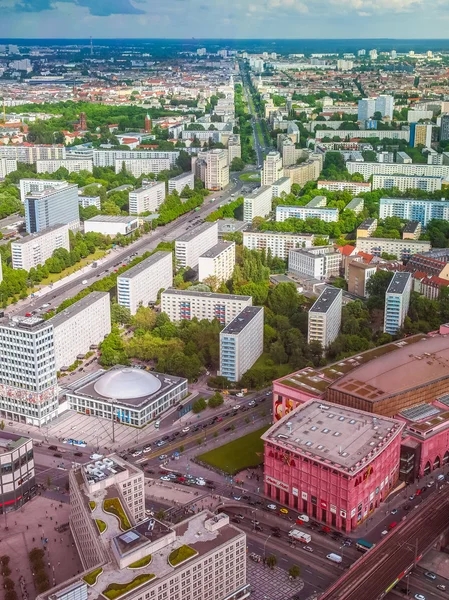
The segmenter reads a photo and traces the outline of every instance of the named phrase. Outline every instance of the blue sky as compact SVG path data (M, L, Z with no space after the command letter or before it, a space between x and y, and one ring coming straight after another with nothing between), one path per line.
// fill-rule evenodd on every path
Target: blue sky
M430 4L425 0L56 0L0 0L0 9L2 37L37 38L85 37L134 38L168 37L175 38L331 38L446 38L449 21L449 0L434 0Z

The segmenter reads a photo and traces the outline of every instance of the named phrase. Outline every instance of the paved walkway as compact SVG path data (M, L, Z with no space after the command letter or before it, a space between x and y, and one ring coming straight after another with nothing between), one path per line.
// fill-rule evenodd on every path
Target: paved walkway
M276 567L273 569L248 559L247 562L247 580L251 585L252 590L251 597L252 600L287 600L293 597L303 589L304 585L302 579L290 580L286 571Z

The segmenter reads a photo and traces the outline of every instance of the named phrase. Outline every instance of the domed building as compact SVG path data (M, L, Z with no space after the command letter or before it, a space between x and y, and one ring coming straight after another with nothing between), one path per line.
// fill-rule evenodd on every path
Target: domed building
M80 413L110 419L114 418L119 422L140 427L145 425L156 418L172 406L180 402L188 394L188 385L186 379L131 367L116 366L107 371L101 370L87 376L67 386L64 391L70 408Z

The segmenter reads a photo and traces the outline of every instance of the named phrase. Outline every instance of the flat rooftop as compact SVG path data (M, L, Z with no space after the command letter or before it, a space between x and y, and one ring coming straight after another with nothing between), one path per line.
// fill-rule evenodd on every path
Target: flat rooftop
M341 468L354 474L366 467L367 462L373 459L384 450L387 440L391 441L403 428L404 424L392 418L375 416L369 413L330 403L324 403L318 400L310 400L287 415L261 436L264 440L301 453L337 468Z
M377 219L373 218L367 218L356 228L362 230L366 230L370 227L375 223Z
M17 448L21 446L25 443L31 439L25 436L20 435L5 431L0 430L0 454L3 452L10 452Z
M276 231L269 231L265 230L263 231L259 231L255 229L248 229L248 231L243 232L243 236L250 234L261 236L267 235L270 236L278 236L294 238L313 238L315 234L309 233L299 233ZM321 237L328 239L329 236L318 236Z
M123 279L131 279L141 274L142 272L156 264L163 259L168 255L172 255L172 252L168 251L158 251L153 254L139 263L134 266L118 277L118 280Z
M310 310L310 312L319 313L326 313L331 306L337 298L342 296L342 289L329 287L324 289L324 290L313 305Z
M205 252L199 257L202 258L214 258L218 256L230 247L236 244L233 243L235 242L225 241L221 241Z
M66 228L68 237L68 226L63 224L57 224L46 228L38 232L32 233L18 240L13 240L11 244L20 244L22 245L34 242L36 240L44 236L55 232L60 229Z
M267 190L271 189L271 186L264 185L252 191L249 195L245 195L244 197L245 201L247 199L254 199L258 197L260 195L266 192Z
M113 538L112 542L115 546L120 556L125 556L129 553L134 551L141 547L154 542L170 533L173 530L156 519L152 518L139 524L132 529Z
M260 311L263 311L263 307L249 306L244 308L242 312L236 317L222 330L221 334L225 334L230 335L239 333L258 315Z
M117 216L103 215L99 215L86 220L86 222L97 222L120 223L128 223L137 220L138 216Z
M252 299L252 296L245 296L233 294L225 294L209 292L191 291L189 289L183 290L179 290L174 288L170 288L161 293L163 296L168 295L184 297L185 296L190 296L193 298L199 298L219 300L231 300L240 301L244 302Z
M420 226L421 225L419 221L408 221L404 227L403 229L403 233L415 233L416 231Z
M372 402L376 402L388 397L440 380L449 378L449 335L436 335L432 336L423 336L409 348L410 338L399 347L400 342L395 344L396 350L377 356L375 360L359 365L349 373L332 383L330 388ZM385 347L381 347L375 350L380 350Z
M188 242L192 240L199 235L212 228L217 226L217 222L204 222L190 230L186 232L175 240L176 243L181 242Z
M313 198L313 199L305 206L309 208L318 207L325 207L327 203L327 198L326 196L318 195Z
M194 174L191 172L186 172L171 178L170 177L169 181L179 181L185 178L191 177Z
M398 416L406 421L406 431L411 435L420 439L426 439L440 433L449 426L449 395L444 398L436 399L448 408L442 408L433 404L424 403L416 405L400 412Z
M411 273L405 272L395 272L395 273L387 289L387 294L403 294L411 278Z
M91 293L65 309L48 320L48 323L52 323L54 327L56 327L63 323L68 319L73 317L80 313L90 306L91 304L104 297L109 296L109 292L91 292Z
M8 314L0 320L1 325L13 329L31 331L35 331L48 327L47 321L38 316L27 317L18 315L11 318Z
M82 467L83 472L88 484L106 480L110 477L114 476L118 473L124 472L127 468L122 465L112 456L111 457L107 457L84 464Z

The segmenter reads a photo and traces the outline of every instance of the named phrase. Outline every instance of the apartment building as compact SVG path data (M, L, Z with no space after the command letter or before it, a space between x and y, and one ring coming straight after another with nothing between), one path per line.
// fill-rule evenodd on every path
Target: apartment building
M158 251L142 261L121 275L117 279L117 302L130 310L131 314L135 314L140 305L146 306L150 303L156 302L159 290L170 288L173 284L173 257L172 252L162 251Z
M23 269L27 271L40 265L43 265L48 258L50 258L55 250L61 248L70 251L69 236L69 226L58 224L11 242L11 257L13 269Z
M414 254L425 252L428 252L431 248L430 242L424 240L420 240L380 238L369 237L365 238L359 238L358 236L356 246L358 251L366 252L375 256L381 256L384 252L393 255L400 260L407 260Z
M372 118L375 112L375 98L363 98L358 101L358 115L357 117L358 121L364 122L369 119Z
M366 285L369 280L377 271L377 265L366 264L358 260L351 260L348 265L348 274L347 278L348 284L348 292L364 298L368 296L366 288Z
M218 243L218 226L217 222L205 222L187 232L175 240L175 255L176 263L178 268L184 268L188 266L192 268L197 266L199 258L202 254L214 246Z
M243 211L243 220L248 223L251 223L255 217L267 217L270 213L272 209L273 186L269 185L265 185L257 189L247 196L244 196Z
M422 224L418 221L408 221L404 227L402 234L402 239L409 239L418 240L422 232Z
M342 259L341 253L332 246L318 246L306 249L293 249L289 251L288 258L288 270L300 277L311 278L319 280L327 279L331 276L338 276L340 271L340 266Z
M307 159L310 153L305 149L298 149L293 141L285 134L278 134L278 149L282 154L282 162L284 169L288 166L295 165L299 159Z
M159 182L154 181L136 190L129 192L129 213L135 215L141 214L145 212L156 212L165 199L166 195L165 181Z
M58 160L54 159L55 160L38 160L36 163L36 173L48 173L52 174L61 168L67 169L69 173L73 172L78 173L81 171L93 172L93 161L86 159L62 159Z
M449 200L439 200L404 198L381 198L379 204L379 218L383 219L394 216L403 220L416 221L420 223L422 227L426 227L430 220L435 219L449 221Z
M449 165L433 165L413 163L412 164L404 163L393 163L361 162L348 161L346 164L349 174L360 173L367 182L371 176L380 175L386 176L388 175L393 176L402 175L420 177L430 177L449 178Z
M26 195L24 200L26 229L28 233L36 233L53 226L57 224L67 224L71 230L78 229L80 225L79 216L78 191L78 185L71 184L64 187L54 188L48 188L38 192L31 192Z
M136 159L137 160L147 159L152 160L168 160L170 166L169 168L174 167L179 156L179 151L159 151L137 150L108 150L94 149L92 158L94 166L103 167L115 167L117 162Z
M413 162L411 157L405 152L399 152L399 150L396 154L396 162L399 164L412 164ZM391 161L385 161L388 162L393 162Z
M378 220L375 218L367 218L357 227L356 232L356 238L362 238L371 237L374 232L377 228L378 224Z
M227 282L232 276L235 265L235 242L221 241L208 250L199 257L198 264L199 281L204 282L209 278L216 278L218 283Z
M339 333L341 326L342 304L342 288L326 287L310 309L308 315L308 343L315 341L320 343L322 348L326 348L335 340Z
M229 381L236 382L240 381L245 372L251 368L263 351L264 310L263 307L248 306L232 321L220 332L220 375L226 377Z
M161 311L167 314L172 322L179 322L183 320L191 320L195 318L200 320L205 319L210 320L217 319L222 325L226 325L232 321L242 310L248 306L252 306L252 297L228 294L223 294L208 292L201 292L185 290L167 289L161 295Z
M301 164L289 166L284 168L284 175L290 178L292 185L296 184L302 187L307 183L318 179L323 167L323 159L322 155L310 155L310 158Z
M357 197L355 198L354 198L346 205L345 210L351 210L355 213L358 214L363 211L364 207L364 199L362 198Z
M371 183L348 181L331 181L319 180L317 185L317 189L325 189L333 192L338 191L346 191L354 195L365 193L371 191Z
M412 282L412 277L411 273L405 272L396 272L393 277L387 289L385 299L384 332L394 335L400 330L403 324L409 308Z
M283 222L288 219L293 218L304 220L308 218L316 218L326 222L334 222L338 221L338 216L339 212L337 208L333 208L301 206L287 206L281 205L276 207L276 216L275 220L278 222Z
M273 198L281 197L285 194L289 194L291 191L291 181L290 177L283 177L276 181L272 185L272 194Z
M184 188L189 187L192 191L194 188L194 172L186 172L188 173L183 173L179 175L168 180L168 193L171 194L175 191L180 195Z
M240 135L231 135L228 139L227 147L228 155L228 163L230 167L234 158L241 158L241 146Z
M36 163L39 160L51 160L66 159L66 149L64 146L52 145L13 145L11 144L6 146L0 146L0 157L8 158L16 160L18 162L30 164Z
M143 175L158 174L162 171L170 169L170 160L166 158L132 158L115 161L115 172L120 173L123 168L129 173L135 177L138 178Z
M89 207L90 206L94 206L99 210L101 210L101 200L100 196L78 196L78 202L80 207L85 208Z
M298 248L301 249L313 247L314 234L299 234L287 232L278 232L250 230L243 232L243 245L250 250L260 250L270 251L273 257L278 257L284 260L288 259L288 254L290 250Z
M327 130L316 130L315 135L315 140L320 141L325 137L329 137L329 133L331 133L331 138L338 137L342 140L351 139L358 139L378 137L379 138L385 138L397 140L401 139L409 142L410 138L410 132L408 129L400 130L385 130L363 129L358 130L338 130L330 132Z
M93 345L97 347L111 331L110 296L108 292L93 292L57 314L47 321L54 326L54 339L55 367L58 371L73 364L79 355L85 355Z
M433 130L435 126L432 122L428 123L412 123L410 126L410 145L413 147L423 146L427 148L427 147L431 147Z
M372 182L372 189L391 189L396 188L402 192L406 192L411 189L420 189L424 191L431 192L441 190L444 180L440 177L426 176L394 175L373 175Z
M12 172L17 170L17 160L8 158L1 158L0 156L0 180L4 179L8 175Z
M269 186L284 176L282 160L280 153L275 151L270 151L265 158L262 173L261 180L262 186Z
M58 415L58 390L55 363L54 333L52 324L38 317L15 317L10 320L4 318L0 324L0 414L6 415L6 419L34 425L39 427L50 421Z
M1 464L0 475L0 490L2 502L2 508L7 507L7 512L19 509L37 493L37 487L35 477L35 471L33 445L33 440L25 435L0 430L0 446L1 450L0 457ZM0 409L0 418L6 419L6 413Z
M213 149L208 151L203 158L206 164L205 171L205 178L204 183L206 188L210 190L222 190L229 182L229 168L227 151L223 149Z
M28 194L39 193L44 191L48 189L58 189L67 188L69 185L67 181L54 180L34 179L27 178L25 179L20 179L19 184L20 192L20 196L22 203L25 203L25 199Z

